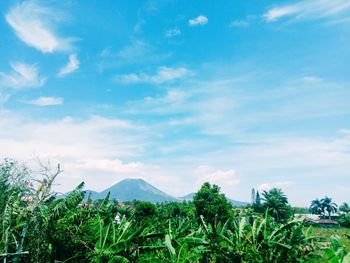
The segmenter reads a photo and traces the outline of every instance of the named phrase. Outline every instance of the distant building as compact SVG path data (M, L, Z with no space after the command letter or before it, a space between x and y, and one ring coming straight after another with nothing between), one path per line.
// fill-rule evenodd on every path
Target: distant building
M324 218L324 216L312 214L295 214L295 218L298 218L303 219L304 222L311 225L314 225L326 227L338 227L339 225L339 224L336 220L339 216L339 214L335 213L336 214L331 214L331 219L327 218Z
M256 203L256 193L254 187L251 192L251 203L252 205Z

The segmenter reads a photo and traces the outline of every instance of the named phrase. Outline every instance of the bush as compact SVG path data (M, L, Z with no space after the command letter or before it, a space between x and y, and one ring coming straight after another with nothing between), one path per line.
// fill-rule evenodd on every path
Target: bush
M210 185L208 182L203 184L201 188L195 195L193 201L196 209L196 213L198 217L203 216L206 222L214 224L220 221L224 222L231 217L233 213L232 209L232 205L229 203L224 194L220 193L220 187L216 185Z
M138 202L135 206L135 210L134 215L136 220L138 221L142 221L146 219L148 219L156 215L156 206L153 204L149 202Z
M338 221L340 225L346 227L350 227L350 213L346 213L348 214L344 214L339 217Z

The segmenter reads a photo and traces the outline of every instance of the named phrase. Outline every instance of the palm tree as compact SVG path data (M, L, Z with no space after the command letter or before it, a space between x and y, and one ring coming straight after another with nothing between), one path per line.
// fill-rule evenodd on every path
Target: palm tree
M324 214L324 209L323 204L317 197L316 199L311 201L311 204L309 210L312 212L310 213L321 215L319 214Z
M346 213L350 213L350 207L348 203L344 203L339 207L339 211Z
M286 196L282 191L283 190L276 188L274 188L269 191L264 191L262 200L264 201L264 206L268 211L271 216L278 222L282 222L282 221L286 220L290 213L290 208L288 204L288 200Z
M331 219L331 213L333 212L337 212L337 204L333 202L332 203L332 198L326 196L322 200L321 198L322 205L325 211L327 211L329 216L329 219Z

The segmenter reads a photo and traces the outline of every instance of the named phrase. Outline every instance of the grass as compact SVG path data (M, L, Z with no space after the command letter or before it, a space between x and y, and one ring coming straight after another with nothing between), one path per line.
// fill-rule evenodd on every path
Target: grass
M313 227L313 235L323 237L327 240L325 241L329 241L332 234L333 235L337 235L340 237L343 244L346 247L347 251L350 251L350 228L340 227L336 228L336 227L331 228L319 227Z
M330 228L326 227L320 227L314 226L313 229L313 234L314 236L318 236L324 238L326 242L329 242L332 235L338 235L341 239L342 243L346 248L347 251L350 252L350 228L340 227L334 227ZM306 262L311 263L330 263L326 260L321 258L315 258L308 261ZM344 261L343 263L350 263L348 256Z

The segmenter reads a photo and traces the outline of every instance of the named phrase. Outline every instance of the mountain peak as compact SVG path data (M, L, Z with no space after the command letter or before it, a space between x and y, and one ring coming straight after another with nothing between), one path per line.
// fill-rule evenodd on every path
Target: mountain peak
M139 200L144 201L157 202L176 201L177 199L163 192L157 188L147 182L141 178L126 178L100 193L98 197L103 198L109 191L111 197L121 201L126 201Z
M139 183L148 184L144 179L140 178L127 178L123 179L117 183Z

